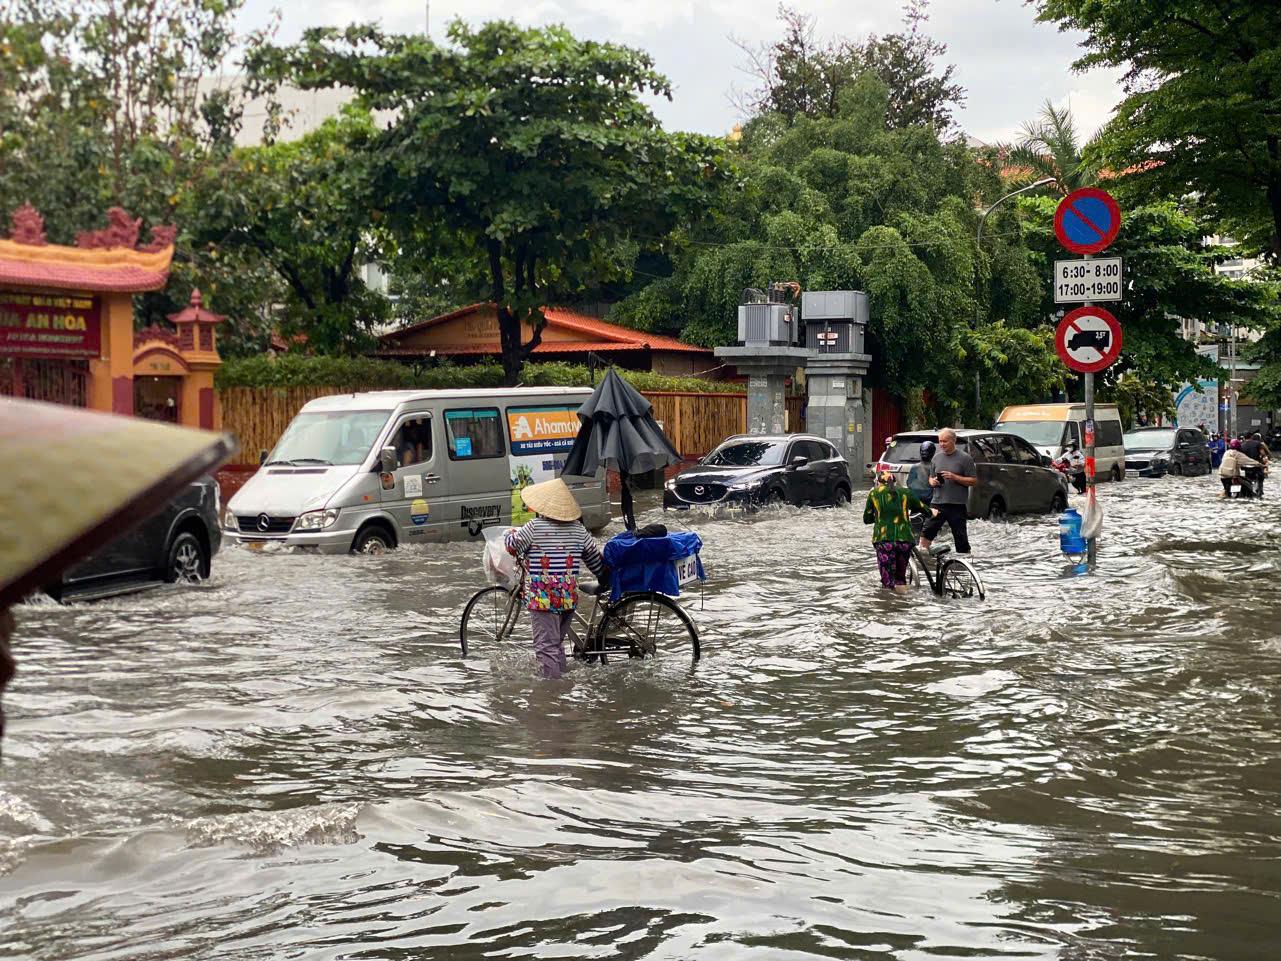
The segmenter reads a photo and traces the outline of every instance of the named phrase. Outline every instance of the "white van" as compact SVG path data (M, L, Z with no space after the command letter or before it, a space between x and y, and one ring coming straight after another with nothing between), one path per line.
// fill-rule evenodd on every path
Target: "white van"
M1032 444L1042 455L1055 459L1071 444L1076 443L1084 451L1085 404L1020 405L1004 408L997 420L995 430L1013 433ZM1096 474L1099 480L1123 481L1126 469L1122 427L1119 412L1115 405L1099 404L1095 407L1096 434L1095 439Z
M327 553L379 552L402 544L480 539L485 526L522 524L528 518L518 493L523 486L558 476L580 426L576 413L592 391L586 388L483 389L382 391L329 396L311 401L298 413L254 476L228 502L223 519L224 536L252 547L273 543ZM584 511L584 524L596 531L609 523L609 508L603 471L596 477L564 477Z

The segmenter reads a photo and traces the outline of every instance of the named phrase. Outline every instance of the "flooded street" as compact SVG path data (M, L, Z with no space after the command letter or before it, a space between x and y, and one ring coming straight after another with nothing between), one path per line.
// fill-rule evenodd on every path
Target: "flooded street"
M462 604L483 582L478 543L406 550L378 558L255 555L234 547L217 556L209 585L62 608L46 602L21 608L0 804L0 958L68 959L753 958L1277 958L1281 937L1281 502L1220 502L1217 477L1107 484L1100 574L1075 577L1059 552L1053 516L971 526L975 556L988 585L986 604L884 595L861 511L771 511L751 518L685 517L705 540L706 595L687 598L703 639L703 660L578 666L564 683L537 681L530 656L461 660L456 639Z

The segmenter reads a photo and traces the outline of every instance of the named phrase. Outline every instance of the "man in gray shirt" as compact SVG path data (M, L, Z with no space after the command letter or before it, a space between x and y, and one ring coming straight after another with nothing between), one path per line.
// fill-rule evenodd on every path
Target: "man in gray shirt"
M935 490L931 505L934 514L924 523L919 547L927 551L945 524L951 528L956 554L970 554L967 526L967 506L969 489L977 484L977 473L974 461L968 453L957 449L956 434L950 427L939 431L939 444L931 465L929 483Z

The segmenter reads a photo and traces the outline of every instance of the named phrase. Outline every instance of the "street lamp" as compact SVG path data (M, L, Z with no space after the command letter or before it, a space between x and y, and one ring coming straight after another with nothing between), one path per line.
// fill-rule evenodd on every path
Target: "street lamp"
M1021 194L1058 182L1055 176L1047 176L1010 193L998 199L982 213L977 229L975 271L975 292L976 296L974 325L976 329L980 323L981 303L981 293L979 256L981 256L981 247L983 228L987 217L999 206L1006 201ZM981 374L976 370L975 398L977 419L981 409Z

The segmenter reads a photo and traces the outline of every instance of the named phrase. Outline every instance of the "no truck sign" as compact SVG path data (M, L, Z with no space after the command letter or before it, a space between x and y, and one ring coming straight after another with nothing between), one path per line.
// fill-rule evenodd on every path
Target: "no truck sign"
M1108 310L1100 307L1088 306L1075 309L1064 316L1057 327L1055 342L1058 355L1070 369L1084 373L1095 373L1107 368L1118 359L1122 345L1122 327Z

